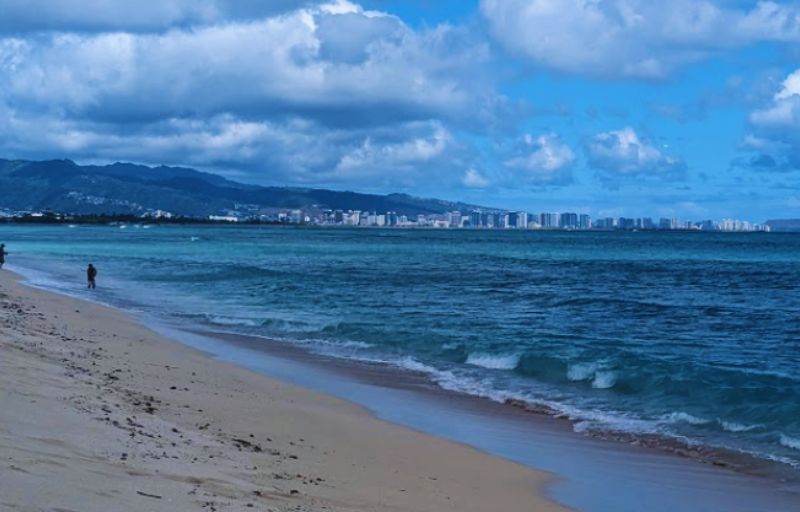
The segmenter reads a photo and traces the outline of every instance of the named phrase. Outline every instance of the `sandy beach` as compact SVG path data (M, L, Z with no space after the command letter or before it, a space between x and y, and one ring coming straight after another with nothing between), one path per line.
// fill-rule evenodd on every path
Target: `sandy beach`
M549 475L478 452L471 448L382 422L354 404L287 384L214 359L174 341L166 340L115 309L26 287L11 272L2 271L0 278L0 509L19 511L265 510L422 511L564 511L542 495Z

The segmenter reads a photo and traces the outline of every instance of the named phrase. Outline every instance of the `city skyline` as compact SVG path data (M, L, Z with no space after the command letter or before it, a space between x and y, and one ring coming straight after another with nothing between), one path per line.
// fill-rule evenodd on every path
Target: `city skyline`
M324 210L320 212L308 212L301 209L295 209L268 215L259 216L259 220L266 220L299 224L336 225L359 227L414 227L459 229L472 228L505 229L560 230L691 230L741 232L770 232L771 226L738 219L705 220L697 221L672 218L632 217L606 217L593 220L590 215L571 212L552 212L532 213L523 211L473 210L464 212L457 210L443 214L421 214L414 216L400 215L395 212L366 212L358 210ZM211 216L209 220L235 222L248 219L232 213L226 216Z
M654 3L641 0L405 0L319 1L147 0L133 4L120 0L65 0L60 2L0 0L0 114L0 156L10 158L72 158L88 164L126 160L149 165L188 165L247 183L355 190L374 193L398 192L519 210L533 203L547 210L589 213L596 217L735 218L800 218L800 4L794 1L707 0Z

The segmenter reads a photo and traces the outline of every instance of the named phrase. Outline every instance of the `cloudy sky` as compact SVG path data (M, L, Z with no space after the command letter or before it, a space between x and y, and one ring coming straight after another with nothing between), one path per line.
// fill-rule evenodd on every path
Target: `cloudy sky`
M721 0L343 0L324 2L295 0L0 0L0 158L71 158L82 163L130 162L192 166L246 182L384 192L399 191L530 211L577 211L600 215L650 215L697 219L733 216L758 221L776 217L800 217L800 2Z

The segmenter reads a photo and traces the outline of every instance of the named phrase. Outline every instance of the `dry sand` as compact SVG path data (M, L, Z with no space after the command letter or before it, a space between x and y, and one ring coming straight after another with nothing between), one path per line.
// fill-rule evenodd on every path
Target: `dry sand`
M184 345L165 339L111 308L22 286L15 275L0 271L0 511L225 511L230 510L293 511L565 511L547 500L541 491L549 476L460 445L377 420L364 410L347 402L297 387L213 359Z

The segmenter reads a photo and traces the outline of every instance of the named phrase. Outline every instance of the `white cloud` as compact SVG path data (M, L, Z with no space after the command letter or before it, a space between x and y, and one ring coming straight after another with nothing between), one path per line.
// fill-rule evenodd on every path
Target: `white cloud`
M381 122L385 118L420 119L441 117L468 119L494 98L489 83L481 80L463 80L489 58L485 45L468 40L454 28L443 27L417 33L394 17L347 13L342 15L329 14L320 9L304 9L263 20L210 26L191 30L175 30L162 34L109 33L96 35L60 34L47 38L30 40L7 38L0 43L0 99L12 104L65 111L70 116L93 118L157 119L225 113L264 116L287 110L313 112L315 116L336 116L330 122ZM346 31L351 42L344 41L340 31ZM363 53L356 58L353 48Z
M699 60L718 50L764 41L783 42L800 42L800 8L763 0L750 10L723 6L721 1L701 0L675 0L667 2L656 2L649 0L481 0L481 9L495 38L510 50L529 59L533 62L563 72L613 77L662 78L680 65Z
M406 175L420 173L421 164L426 164L442 156L453 144L453 137L444 127L437 123L424 123L419 125L406 127L422 133L416 134L399 141L385 140L379 143L371 136L366 137L360 145L342 156L334 170L334 174L339 177L353 177L378 174L394 178L399 174Z
M149 32L55 32L31 36L17 35L0 38L0 150L11 156L47 156L195 165L202 168L241 169L251 181L312 184L357 183L361 188L384 182L408 188L436 180L460 183L468 159L452 133L452 126L472 131L490 122L497 105L504 104L483 69L489 57L486 43L474 40L465 30L445 25L416 31L390 14L365 10L353 3L342 0L250 20L238 20ZM222 2L216 2L216 12L226 11ZM431 180L434 169L443 176Z
M514 178L521 178L528 182L536 184L564 184L571 181L571 175L570 168L575 159L574 153L570 147L562 141L558 135L549 133L537 137L527 134L513 151L514 155L504 161L504 165L515 172Z
M761 108L750 113L749 120L751 131L744 139L744 147L758 152L747 161L745 166L760 170L783 171L800 169L800 68L787 76L769 102ZM734 164L741 165L741 159Z
M778 101L787 99L793 96L800 96L800 70L796 70L787 77L782 84L782 88L774 95L774 99Z
M640 139L639 135L630 127L626 127L620 130L604 132L594 136L585 144L589 166L608 172L612 176L627 176L642 175L655 176L670 179L681 177L686 167L682 159L670 155L653 145Z
M750 122L760 131L779 130L797 127L800 123L800 69L789 75L782 83L780 90L775 93L772 102L763 109L756 110L750 114Z
M465 187L472 188L478 188L476 189L486 188L491 185L491 181L475 168L469 168L464 174L462 179L462 183Z

